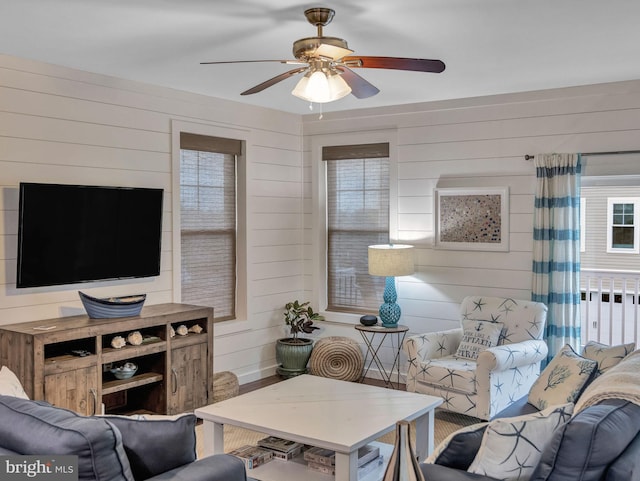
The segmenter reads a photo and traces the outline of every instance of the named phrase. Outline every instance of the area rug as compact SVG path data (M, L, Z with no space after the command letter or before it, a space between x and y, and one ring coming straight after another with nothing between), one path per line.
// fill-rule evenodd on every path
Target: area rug
M451 433L465 426L480 422L477 418L466 416L461 414L438 410L437 409L435 414L434 437L436 446ZM225 453L244 445L255 445L265 434L229 425L225 425L224 431ZM196 426L197 440L197 449L198 457L202 457L203 452L202 429L202 425ZM378 439L378 441L390 444L394 443L395 431L391 431ZM415 431L413 426L411 434L415 443Z

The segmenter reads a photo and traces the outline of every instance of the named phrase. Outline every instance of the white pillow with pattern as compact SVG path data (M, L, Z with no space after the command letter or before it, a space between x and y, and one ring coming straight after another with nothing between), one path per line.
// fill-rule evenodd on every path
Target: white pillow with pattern
M463 320L463 334L462 339L457 349L455 356L466 359L477 360L479 353L486 349L497 345L504 325L503 323L497 322L478 320Z
M573 409L573 404L569 403L561 406L555 406L536 413L509 418L501 418L491 421L485 431L480 448L475 458L467 471L506 481L525 481L529 479L540 459L543 451L551 440L555 430L570 419Z
M24 399L29 399L21 383L14 373L10 369L3 365L0 371L0 395L6 395L16 397Z
M598 364L598 376L619 363L622 359L635 350L635 343L624 344L612 346L599 343L594 341L590 341L585 346L582 353L583 357L596 361Z
M567 343L552 359L531 387L528 397L528 402L541 410L548 407L570 403L575 403L586 386L594 377L598 362L579 356Z

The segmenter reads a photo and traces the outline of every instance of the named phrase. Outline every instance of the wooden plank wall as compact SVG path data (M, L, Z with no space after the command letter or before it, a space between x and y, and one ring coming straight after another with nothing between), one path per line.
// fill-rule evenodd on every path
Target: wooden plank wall
M239 321L216 325L215 371L232 370L244 379L253 380L274 369L275 359L274 340L282 336L282 306L289 300L300 297L303 283L302 268L302 196L301 117L267 109L69 69L8 56L0 57L0 324L65 316L84 312L76 292L81 289L98 296L110 296L147 292L149 304L175 301L176 293L173 278L173 213L176 206L172 206L172 122L191 123L241 131L249 139L246 189L247 221L247 316ZM158 278L19 290L15 288L18 217L18 186L21 181L156 187L165 188L161 273Z
M534 163L524 160L524 155L542 152L587 152L640 149L640 80L599 85L401 106L383 109L367 109L338 113L325 113L322 120L310 115L304 118L307 218L307 242L305 246L307 297L313 298L315 282L311 261L323 246L317 241L324 233L314 231L313 219L318 207L312 196L312 173L317 159L311 148L314 137L346 136L350 133L355 137L375 131L395 129L397 134L397 209L391 213L399 228L393 238L417 246L416 275L400 279L398 287L399 303L404 311L401 323L408 324L413 334L458 326L460 300L467 295L491 295L530 299L532 251L532 220L535 179ZM481 186L508 186L510 190L510 252L482 252L433 249L433 189L437 187L476 187ZM359 338L351 324L332 324L327 332ZM594 156L589 162L599 162ZM357 315L350 320L357 323Z

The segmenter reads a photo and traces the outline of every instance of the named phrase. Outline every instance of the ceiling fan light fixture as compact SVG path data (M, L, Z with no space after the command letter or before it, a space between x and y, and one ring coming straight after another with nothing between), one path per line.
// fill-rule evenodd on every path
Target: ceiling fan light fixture
M310 102L319 103L326 103L340 99L351 93L351 89L344 79L336 72L331 70L325 71L320 69L310 71L304 75L293 90L292 94L297 97Z

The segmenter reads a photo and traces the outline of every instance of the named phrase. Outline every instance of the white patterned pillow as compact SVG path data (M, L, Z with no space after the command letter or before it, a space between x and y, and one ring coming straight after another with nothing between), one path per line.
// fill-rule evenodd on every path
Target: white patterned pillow
M480 448L467 472L479 474L506 481L525 481L529 479L539 461L543 451L552 438L554 431L570 419L574 404L569 403L561 406L555 406L536 413L509 418L501 418L491 421L485 431Z
M14 373L8 368L6 366L2 366L0 370L0 395L6 395L16 397L24 399L29 399L21 383Z
M539 409L544 409L550 406L576 402L586 385L592 380L597 368L597 362L580 356L567 343L554 357L546 367L532 386L528 396L528 402Z
M479 320L463 320L463 334L462 339L457 349L455 356L476 361L480 352L488 348L496 346L500 337L501 332L504 326L503 323Z
M593 341L589 341L585 346L582 353L583 357L596 361L598 364L598 376L619 363L622 359L635 350L635 343L623 344L622 345L610 346Z

